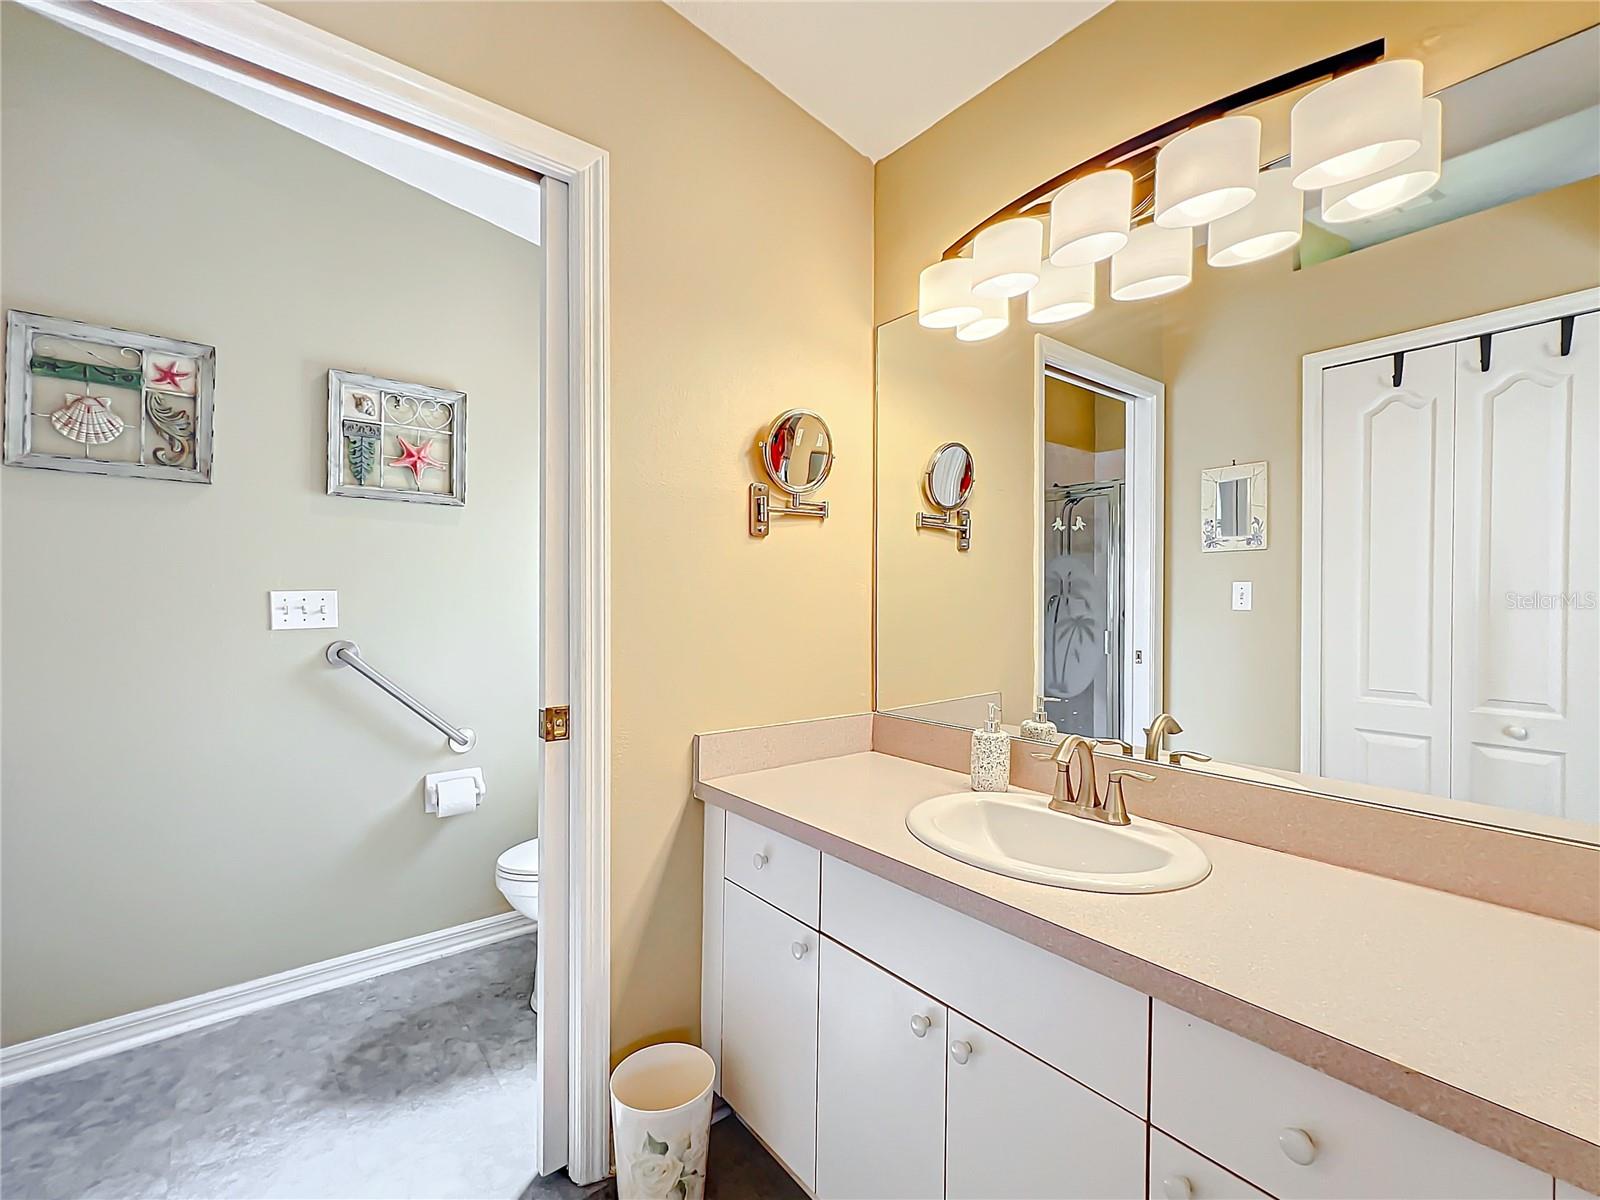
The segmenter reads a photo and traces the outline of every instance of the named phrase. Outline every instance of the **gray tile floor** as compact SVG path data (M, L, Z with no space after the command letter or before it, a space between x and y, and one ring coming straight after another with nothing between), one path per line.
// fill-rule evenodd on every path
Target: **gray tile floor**
M529 1150L536 1093L533 1015L526 1006L536 945L530 936L472 951L280 1006L0 1090L0 1194L7 1200L279 1198L340 1200L462 1197L468 1200L537 1200L615 1195L609 1183L582 1189L563 1176L535 1179ZM707 1194L785 1200L802 1194L736 1121L722 1121L713 1132Z

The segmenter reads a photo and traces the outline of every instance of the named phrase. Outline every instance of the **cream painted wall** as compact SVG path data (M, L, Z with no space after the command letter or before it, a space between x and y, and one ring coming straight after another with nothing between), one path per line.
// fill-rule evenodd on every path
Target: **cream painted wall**
M1062 170L1191 108L1326 55L1385 36L1390 56L1423 58L1430 92L1595 23L1594 4L1546 0L1422 0L1412 3L1299 0L1138 0L1112 4L876 165L875 321L881 324L916 308L917 273L984 217Z
M3 1041L13 1042L504 911L492 878L494 856L537 830L536 554L539 249L398 182L8 4L3 7L2 304L200 341L217 346L215 480L210 487L7 467L0 471L3 506L3 960ZM465 389L470 412L471 498L463 510L325 496L326 370L336 366ZM354 637L375 662L480 736L466 760L446 751L441 737L348 671L334 672L321 657L331 636ZM422 814L421 775L470 763L484 767L490 794L480 812L442 822ZM339 588L340 631L268 632L269 588Z
M1171 297L1133 305L1111 305L1103 296L1093 317L1045 330L1051 337L1152 376L1166 383L1165 705L1184 723L1183 744L1235 762L1295 770L1299 762L1300 370L1307 353L1594 286L1600 281L1600 181L1590 179L1294 272L1288 257L1230 271L1208 268L1198 253L1193 285ZM878 595L880 708L1003 689L1007 720L1019 720L1030 690L1034 596L1031 493L1020 483L1032 474L1032 329L1021 324L989 342L965 346L946 332L921 329L912 314L879 329L880 522ZM979 470L973 552L962 557L924 553L898 515L918 448L946 440L954 428L971 437ZM1199 546L1199 474L1232 461L1268 461L1270 506L1267 550L1206 554ZM1234 579L1254 582L1252 612L1232 612L1229 587ZM975 560L980 545L999 539L986 560ZM917 598L937 595L936 612Z
M614 473L613 1053L619 1056L644 1040L695 1035L698 1026L701 810L690 798L690 742L694 732L863 710L870 705L872 513L871 164L688 23L660 3L467 3L283 4L300 18L611 151L612 459ZM756 439L780 410L796 406L817 408L830 423L840 458L820 496L832 502L829 521L782 524L763 542L747 536L745 504ZM761 666L795 644L806 647L806 670Z

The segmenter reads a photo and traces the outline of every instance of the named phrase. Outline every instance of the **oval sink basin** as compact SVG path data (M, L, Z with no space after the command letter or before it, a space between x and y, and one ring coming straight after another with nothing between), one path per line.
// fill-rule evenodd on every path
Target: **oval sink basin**
M915 806L906 817L907 829L924 844L959 861L1014 878L1053 886L1096 892L1133 893L1177 890L1198 883L1208 875L1212 865L1201 847L1174 829L1134 816L1129 826L1112 826L1048 809L1048 798L1025 792L977 793L967 791L931 798Z

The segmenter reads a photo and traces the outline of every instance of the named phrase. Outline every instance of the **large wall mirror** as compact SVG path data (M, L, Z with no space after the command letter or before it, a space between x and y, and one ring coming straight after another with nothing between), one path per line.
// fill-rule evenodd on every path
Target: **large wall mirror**
M994 701L1017 736L1039 708L1058 731L1129 742L1142 755L1153 718L1169 711L1182 727L1149 748L1192 769L1585 842L1600 842L1600 468L1600 30L1592 29L1439 92L1443 134L1440 180L1396 209L1353 221L1329 221L1310 192L1298 247L1243 266L1210 265L1201 226L1189 285L1151 300L1113 301L1106 264L1097 267L1093 310L1061 324L1030 323L1025 298L1013 299L1003 333L969 342L908 315L879 327L877 346L877 708L883 712L974 728ZM968 502L978 536L964 555L915 522L931 445L968 446L984 475Z

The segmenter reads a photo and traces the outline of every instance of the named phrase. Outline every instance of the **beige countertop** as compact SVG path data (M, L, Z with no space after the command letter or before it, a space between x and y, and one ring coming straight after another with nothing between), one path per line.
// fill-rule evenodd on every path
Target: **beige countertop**
M951 859L918 842L905 828L905 815L918 801L968 787L966 775L869 751L700 781L696 795L1084 964L1590 1190L1600 1189L1600 934L1592 929L1197 832L1188 833L1211 857L1213 872L1199 885L1173 892L1134 896L1081 892L1014 880Z

